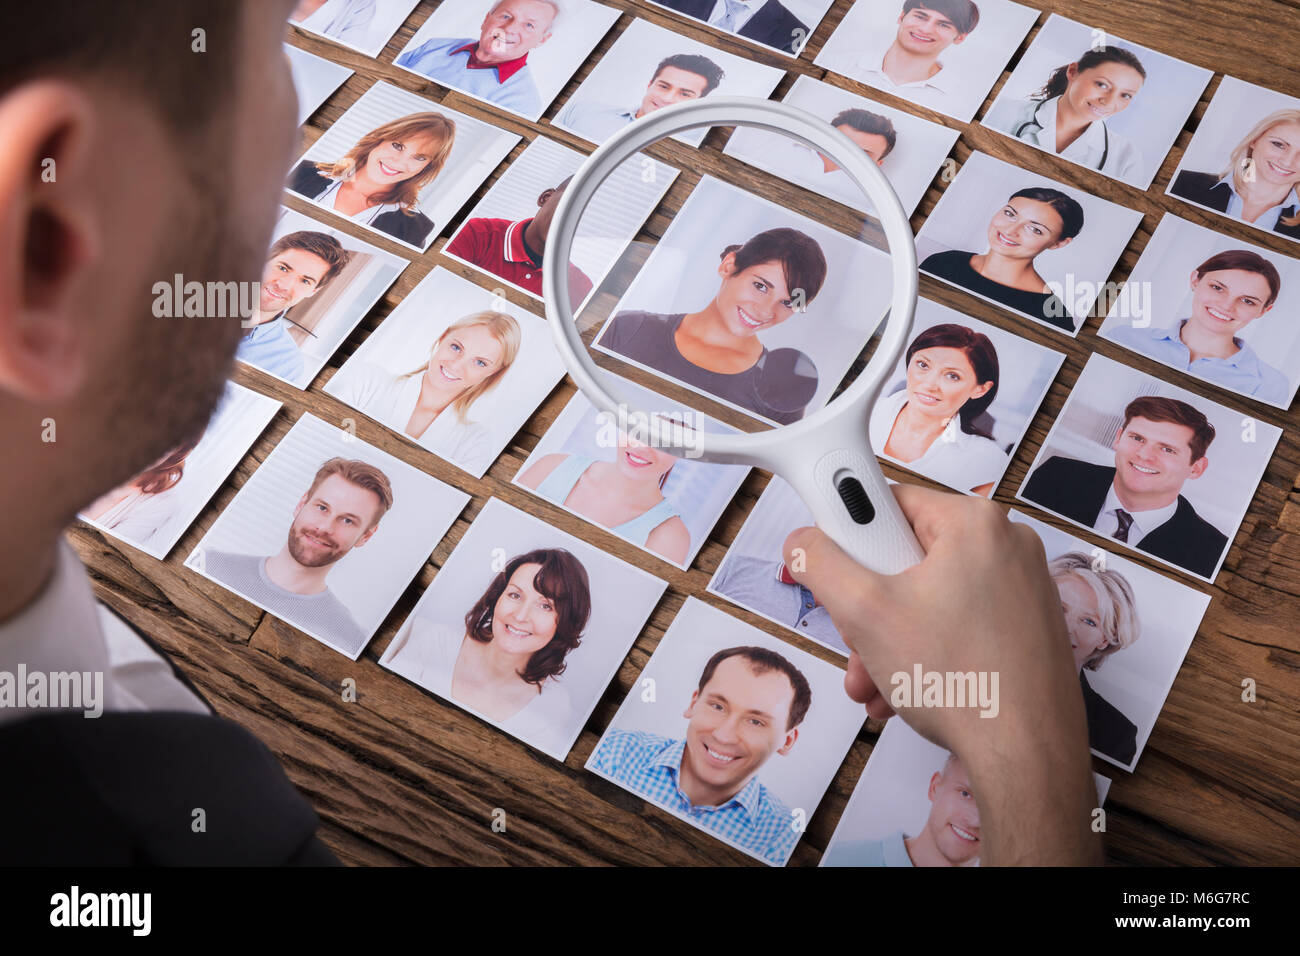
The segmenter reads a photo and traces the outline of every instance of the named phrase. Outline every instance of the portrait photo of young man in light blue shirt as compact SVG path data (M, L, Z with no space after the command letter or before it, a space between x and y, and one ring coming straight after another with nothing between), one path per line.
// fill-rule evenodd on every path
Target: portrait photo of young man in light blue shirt
M763 647L739 646L720 650L710 658L683 714L688 721L683 739L611 727L594 752L587 766L636 793L774 865L783 865L801 835L792 813L775 793L758 780L758 773L771 756L787 756L798 740L800 727L811 704L811 687L803 673L781 654Z

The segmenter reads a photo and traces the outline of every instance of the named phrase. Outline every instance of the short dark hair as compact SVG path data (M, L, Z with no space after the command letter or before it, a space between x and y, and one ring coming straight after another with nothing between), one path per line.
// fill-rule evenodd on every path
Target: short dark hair
M725 76L724 71L715 63L707 57L697 54L675 54L664 58L658 65L652 77L652 83L666 67L674 67L701 76L705 81L706 85L701 95L707 95L717 88Z
M1061 217L1063 224L1060 240L1072 239L1081 232L1085 221L1083 208L1079 202L1059 190L1045 187L1029 187L1016 192L1008 199L1025 198L1046 203Z
M269 260L289 249L299 249L317 256L327 264L327 269L316 285L316 291L325 288L351 260L353 254L342 246L338 239L326 233L309 230L302 230L284 235L275 241L269 251L267 258Z
M803 290L805 303L812 302L824 283L828 267L824 254L816 241L802 232L793 228L781 227L758 233L742 244L727 245L722 252L721 257L735 253L735 269L737 273L764 262L780 262L787 286L792 296L798 290Z
M903 7L903 15L914 9L921 8L937 11L952 21L960 34L967 34L974 30L979 23L980 15L978 6L971 0L906 0Z
M1149 421L1174 423L1190 428L1193 434L1189 442L1192 463L1202 458L1215 437L1216 431L1213 425L1203 413L1189 404L1180 400L1157 396L1142 396L1130 402L1126 408L1122 427L1126 428L1132 419L1141 417Z
M464 621L467 635L482 644L492 641L492 617L495 606L516 570L527 563L541 565L533 578L532 586L555 605L557 613L556 633L547 644L533 653L518 676L526 682L540 687L547 679L559 676L567 668L566 655L579 645L591 611L590 589L587 572L579 560L565 549L539 548L515 557L493 579L484 593L466 615Z
M811 705L811 688L807 679L790 661L777 652L759 646L737 646L718 651L709 659L700 677L697 693L702 693L721 662L733 656L743 656L749 663L752 671L759 675L771 671L779 671L789 679L794 692L786 727L787 731L801 724Z
M988 336L958 324L940 324L926 329L917 335L907 348L906 361L909 365L914 354L924 349L939 347L954 348L962 351L970 363L978 382L992 381L993 385L986 394L968 400L958 411L960 426L963 432L988 438L993 438L975 427L974 420L991 405L997 394L1000 370L996 349Z
M887 117L859 108L850 108L842 111L831 120L831 126L835 128L846 126L867 134L879 135L886 140L887 146L881 157L882 160L894 149L897 135L894 125Z
M1211 257L1197 267L1195 271L1198 279L1211 272L1235 270L1259 274L1269 286L1270 294L1265 305L1272 305L1280 294L1281 282L1280 274L1274 265L1266 259L1253 251L1237 249L1223 251Z
M212 134L213 122L228 114L240 65L241 25L246 12L243 0L135 0L129 7L97 0L43 0L37 3L0 3L0 96L28 80L47 77L94 78L143 98L157 109L164 128L184 146L204 141ZM196 28L204 31L204 52L196 53L192 48Z

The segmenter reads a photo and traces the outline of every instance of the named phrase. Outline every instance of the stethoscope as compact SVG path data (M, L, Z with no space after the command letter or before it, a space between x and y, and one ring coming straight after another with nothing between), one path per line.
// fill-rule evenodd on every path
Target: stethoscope
M1038 111L1047 100L1043 100L1035 108L1033 117L1021 125L1014 133L1015 138L1020 139L1027 128L1035 126L1038 132L1043 132L1044 128L1038 120ZM1101 123L1103 129L1104 145L1101 159L1097 167L1099 171L1103 169L1107 162L1109 150L1109 132L1104 120L1094 120Z

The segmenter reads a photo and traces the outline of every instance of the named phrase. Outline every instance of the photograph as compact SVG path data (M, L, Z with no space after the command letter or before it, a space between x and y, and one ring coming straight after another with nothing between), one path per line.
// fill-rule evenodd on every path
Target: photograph
M598 145L636 119L669 105L714 94L768 98L785 74L781 69L760 64L701 43L641 19L634 19L621 33L551 121L552 125ZM673 138L697 148L709 129L699 129L679 134Z
M538 135L497 179L440 251L542 301L543 295L542 261L552 218L569 181L586 158L584 154ZM568 272L569 294L576 314L650 216L678 174L677 170L640 153L619 165L602 184L583 212L574 238Z
M798 76L782 102L805 110L822 119L856 143L883 171L898 196L905 213L910 217L958 139L959 132L876 102L807 76ZM876 213L868 196L828 157L791 137L750 127L737 127L727 141L723 153L872 216Z
M411 290L324 386L324 391L479 479L565 374L545 320L442 268L435 268Z
M1098 333L1104 338L1213 385L1285 410L1291 406L1300 376L1300 326L1293 319L1300 311L1300 261L1165 213L1127 280L1126 293L1119 294Z
M371 57L377 57L417 4L418 0L299 0L288 18L290 23L302 30L318 35Z
M354 661L469 501L470 496L311 414L303 414L245 483L184 562L187 567Z
M688 596L587 761L586 768L747 855L774 867L785 865L864 722L866 711L843 692L844 671L702 602Z
M1210 601L1210 595L1095 546L1014 509L1009 512L1010 520L1029 525L1044 543L1050 575L1059 592L1072 651L1084 699L1092 753L1132 772L1158 717Z
M892 288L892 264L888 254L765 199L706 175L684 202L602 328L595 348L759 419L780 425L796 421L824 405L855 361L889 308Z
M825 608L811 591L794 579L784 559L784 541L795 529L815 525L811 512L790 485L778 476L773 476L752 508L707 587L708 591L846 657L850 651Z
M440 5L417 31L395 60L395 65L434 82L535 122L619 17L618 10L590 0L461 0Z
M918 301L908 345L894 376L884 384L871 413L869 428L872 447L877 456L960 492L991 498L1066 356L922 297Z
M1217 89L1179 163L1166 193L1172 196L1266 232L1300 242L1300 99L1225 75Z
M666 582L495 498L490 497L382 655L379 664L557 760L563 762L665 590Z
M298 106L298 124L303 125L320 107L355 71L287 43L282 45L289 60Z
M638 403L623 422L596 407L578 390L538 442L514 478L514 483L680 568L687 569L750 470L748 466L712 463L670 453L656 446L649 428L635 420L637 413L656 416L669 432L678 428L687 437L698 432L732 434L735 430L679 403L614 375L610 387Z
M917 254L921 271L1013 312L1073 336L1078 333L1144 214L978 152L972 152L917 233Z
M241 322L245 330L239 340L235 358L304 391L346 337L404 271L408 261L296 211L281 207L258 289L259 300L255 312Z
M155 463L128 482L102 495L79 514L82 521L162 561L172 549L281 407L281 402L229 381L204 430L162 455Z
M1017 497L1109 539L1212 583L1257 489L1281 434L1281 429L1094 353L1089 359L1051 429Z
M1037 9L1004 0L903 0L861 0L853 5L813 61L834 73L959 120L969 123L1040 14Z
M1214 72L1105 33L1095 27L1052 14L1029 46L982 121L985 126L1075 164L1143 190L1148 189Z
M898 717L887 720L843 812L819 865L825 867L974 867L980 866L981 830L977 792L960 757L926 739ZM1103 807L1111 780L1094 772L1098 807Z
M651 4L683 15L726 34L793 57L798 56L832 5L833 0L648 0Z
M366 91L338 120L315 141L291 171L285 188L319 207L413 249L424 252L461 207L522 138L387 83L379 82Z

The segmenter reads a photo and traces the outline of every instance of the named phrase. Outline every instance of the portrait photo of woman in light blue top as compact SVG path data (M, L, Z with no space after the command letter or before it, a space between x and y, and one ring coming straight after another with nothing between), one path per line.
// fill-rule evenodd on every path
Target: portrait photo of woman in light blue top
M1294 391L1286 374L1263 360L1239 333L1273 309L1283 286L1278 269L1265 257L1246 249L1228 249L1211 256L1195 268L1189 278L1192 297L1190 309L1171 326L1140 326L1117 323L1103 334L1112 341L1212 383L1274 405L1285 407Z

